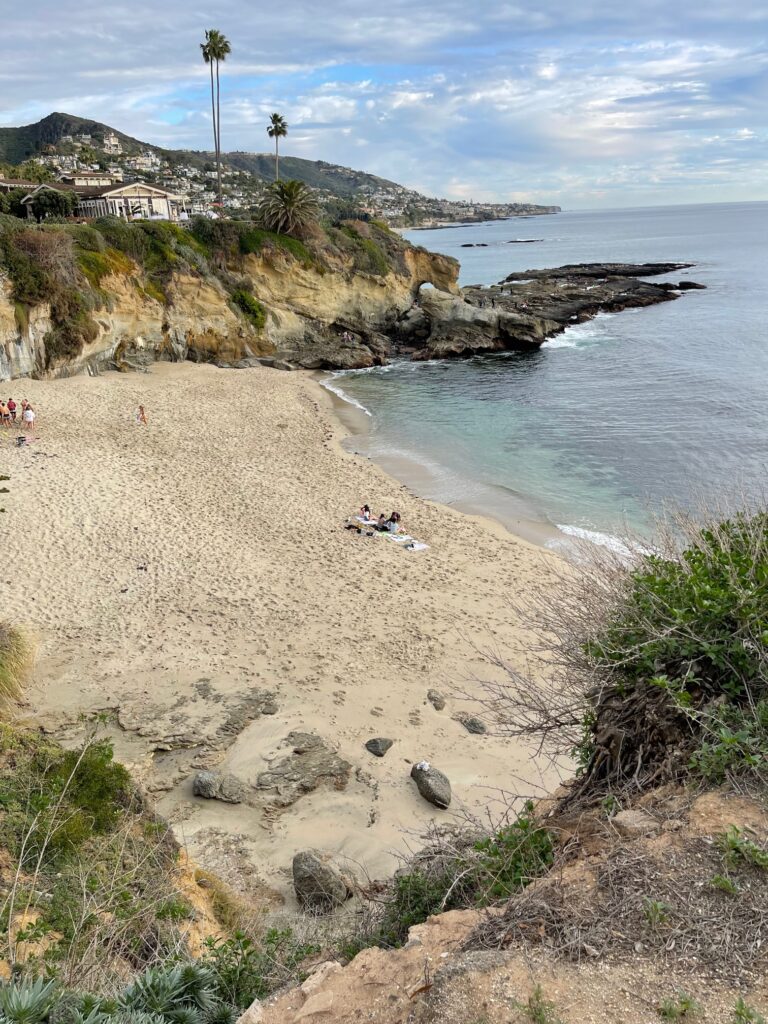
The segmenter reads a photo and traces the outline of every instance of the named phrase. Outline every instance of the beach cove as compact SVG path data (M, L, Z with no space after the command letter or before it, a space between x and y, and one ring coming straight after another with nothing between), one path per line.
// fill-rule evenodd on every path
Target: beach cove
M471 734L457 718L478 710L454 693L494 674L482 652L525 645L525 631L507 603L532 588L557 557L484 520L418 498L366 458L344 451L331 398L308 373L289 374L261 367L235 371L185 363L155 365L149 373L16 382L11 387L40 411L35 441L20 449L4 434L0 473L10 477L2 521L7 615L36 631L40 649L22 718L75 745L96 715L121 759L153 797L192 856L245 891L267 886L289 898L291 857L308 846L324 848L374 877L389 873L427 821L498 808L499 792L539 794L557 780L542 776L528 748L497 736ZM343 530L344 520L366 501L376 511L400 510L406 530L430 548L413 554L382 538ZM449 775L455 797L450 811L438 811L422 800L409 777L411 764L425 758ZM241 787L236 804L193 797L192 777L206 768L230 773ZM395 740L385 758L374 758L363 745L376 736ZM314 766L314 782L306 787L293 768L307 753ZM431 688L445 694L447 706L439 712L426 697ZM139 403L147 409L148 426L134 423Z

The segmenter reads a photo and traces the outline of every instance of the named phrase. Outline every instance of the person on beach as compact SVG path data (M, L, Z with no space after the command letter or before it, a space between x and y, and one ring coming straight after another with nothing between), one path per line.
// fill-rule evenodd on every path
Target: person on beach
M367 522L371 520L372 516L370 507L366 504L361 507L360 512L360 517Z
M387 530L392 533L397 533L401 531L400 521L401 519L400 513L393 511L386 525Z
M12 422L16 421L17 406L15 402L12 398L9 398L7 404L8 409L10 413Z
M381 532L387 532L388 528L386 515L382 512L379 516L375 526L376 529Z
M136 420L137 424L142 425L147 425L148 422L144 406L140 405L136 414Z
M6 404L0 400L0 423L5 427L9 427L11 423L11 419L10 412Z
M24 408L22 416L23 424L28 431L32 431L36 416L35 412L32 407L28 402Z

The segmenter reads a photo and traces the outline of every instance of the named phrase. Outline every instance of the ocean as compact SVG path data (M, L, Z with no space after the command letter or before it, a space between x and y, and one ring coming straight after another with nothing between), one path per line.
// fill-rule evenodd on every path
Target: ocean
M535 352L476 357L465 361L396 362L386 367L331 374L324 383L364 414L349 445L384 465L424 497L493 516L525 535L527 527L543 526L551 544L577 535L614 546L627 533L650 534L654 515L667 505L692 508L736 500L761 500L768 461L768 202L577 212L407 233L411 242L461 260L461 284L492 284L513 272L580 262L691 262L696 267L658 280L688 278L708 286L661 305L609 315L570 328ZM537 239L529 244L509 244L515 239ZM483 248L464 248L464 243L487 243Z

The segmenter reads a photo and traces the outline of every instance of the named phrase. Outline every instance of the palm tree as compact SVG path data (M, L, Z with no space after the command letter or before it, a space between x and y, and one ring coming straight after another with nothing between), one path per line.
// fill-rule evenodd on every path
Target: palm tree
M283 116L278 113L273 113L270 117L270 122L267 128L268 137L275 139L275 180L279 182L279 138L287 136L288 125Z
M259 207L259 218L264 228L277 233L292 235L303 232L316 219L319 208L314 192L303 182L297 180L275 181L268 187Z
M231 45L224 35L218 30L212 29L205 32L205 42L200 44L204 61L210 65L211 75L211 90L215 156L217 169L218 197L219 205L223 206L223 200L221 174L221 130L220 107L220 78L219 71L220 63L226 60L227 55L231 52ZM215 92L214 89L214 64L215 66Z

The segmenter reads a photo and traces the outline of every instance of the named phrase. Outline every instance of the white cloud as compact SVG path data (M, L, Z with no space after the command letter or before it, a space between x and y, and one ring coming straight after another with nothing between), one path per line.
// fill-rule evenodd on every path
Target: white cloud
M27 124L54 109L90 116L162 145L208 147L207 73L198 48L205 27L218 24L232 39L233 51L223 70L223 129L226 146L233 149L266 147L265 119L275 108L285 113L291 127L285 151L359 166L432 193L481 198L535 198L562 202L649 201L677 187L681 196L728 198L732 189L751 188L755 198L768 195L768 118L765 105L768 53L754 42L768 33L766 9L750 0L735 19L719 0L670 4L665 0L619 6L612 0L543 0L536 6L503 2L468 7L463 0L391 0L385 11L363 7L358 0L328 0L321 13L307 0L285 0L281 5L252 11L235 0L218 0L191 11L181 0L141 0L107 9L98 0L28 0L4 15L5 60L0 73L0 124Z

